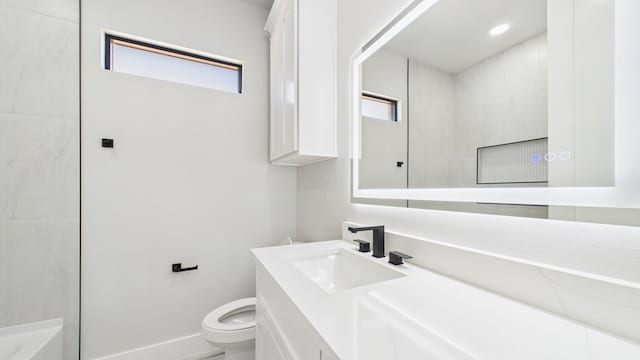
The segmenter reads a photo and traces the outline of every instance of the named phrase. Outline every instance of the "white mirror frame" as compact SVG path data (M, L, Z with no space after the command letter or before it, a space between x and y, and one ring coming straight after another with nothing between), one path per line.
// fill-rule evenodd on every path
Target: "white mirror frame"
M352 76L352 176L353 198L413 200L543 205L622 208L640 208L640 49L637 45L640 40L640 22L637 18L640 13L640 0L617 0L615 12L615 130L615 185L608 187L549 187L493 188L359 189L359 163L361 148L360 96L362 89L362 63L437 2L442 0L416 0L403 11L354 55L351 72Z

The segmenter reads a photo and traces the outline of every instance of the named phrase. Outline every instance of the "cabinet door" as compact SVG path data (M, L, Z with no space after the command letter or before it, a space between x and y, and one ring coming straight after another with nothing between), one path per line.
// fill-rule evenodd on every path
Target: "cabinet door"
M271 66L271 159L273 160L289 154L298 150L297 111L297 93L296 86L297 76L296 43L297 39L294 7L295 1L287 1L282 14L271 35Z
M290 299L275 281L266 272L262 267L258 265L256 279L256 295L257 299L256 312L256 322L262 324L268 324L271 328L282 352L287 360L319 360L321 356L321 349L319 336L298 310Z
M256 326L256 360L289 360L284 355L277 341L274 333L267 323L263 322L259 322Z

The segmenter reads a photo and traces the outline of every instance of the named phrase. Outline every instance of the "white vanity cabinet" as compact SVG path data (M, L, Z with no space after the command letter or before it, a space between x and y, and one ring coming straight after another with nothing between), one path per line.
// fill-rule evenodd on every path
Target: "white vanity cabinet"
M258 265L256 276L257 295L256 342L256 360L339 360L308 322L290 299L262 266Z
M336 132L336 88L337 0L275 0L265 28L270 34L270 158L273 164L298 166L337 157Z
M264 318L258 318L256 329L256 359L283 360L289 359L289 357L285 355L282 344L273 327L270 321L265 320ZM264 314L264 310L260 311Z

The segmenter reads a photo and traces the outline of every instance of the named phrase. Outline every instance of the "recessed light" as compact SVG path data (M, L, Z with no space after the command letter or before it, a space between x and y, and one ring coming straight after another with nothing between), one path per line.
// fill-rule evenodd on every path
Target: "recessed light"
M505 33L506 32L510 29L510 25L508 24L500 24L502 25L498 25L492 28L489 33L492 36L498 36Z

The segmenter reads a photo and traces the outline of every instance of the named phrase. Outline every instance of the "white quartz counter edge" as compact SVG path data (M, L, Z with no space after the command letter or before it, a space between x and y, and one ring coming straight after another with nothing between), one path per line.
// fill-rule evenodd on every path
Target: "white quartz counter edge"
M355 245L339 240L252 250L255 257L298 308L317 332L341 359L388 360L392 358L413 359L504 359L613 360L640 359L640 345L588 327L412 265L393 266L387 263L387 259L376 259L367 254L357 253ZM292 260L329 251L342 248L372 262L402 272L404 277L329 294L312 282L293 266ZM396 352L391 354L384 351L395 346ZM412 353L402 354L402 349L413 349ZM436 348L436 353L427 355L431 348ZM430 345L418 351L425 344Z

